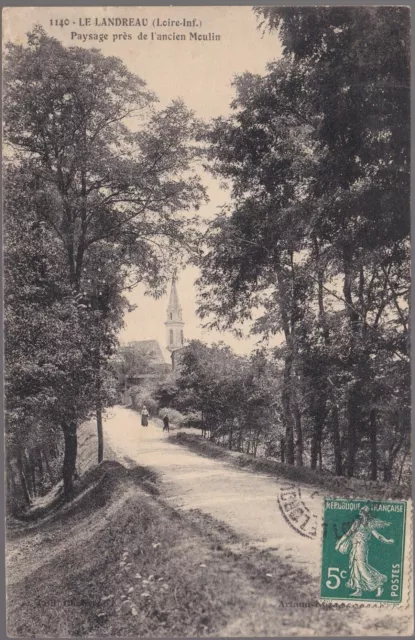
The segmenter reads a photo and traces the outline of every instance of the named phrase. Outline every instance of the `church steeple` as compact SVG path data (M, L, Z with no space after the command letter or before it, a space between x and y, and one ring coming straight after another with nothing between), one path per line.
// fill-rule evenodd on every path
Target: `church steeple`
M180 304L176 285L177 279L176 271L172 278L171 288L169 301L167 309L167 316L165 324L167 331L167 349L172 352L181 348L184 344L184 340L183 329L184 323L182 319L182 310Z

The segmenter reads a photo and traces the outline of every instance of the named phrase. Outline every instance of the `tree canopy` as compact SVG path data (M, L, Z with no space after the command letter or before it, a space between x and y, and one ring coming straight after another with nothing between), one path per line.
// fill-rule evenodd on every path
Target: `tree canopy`
M376 479L379 440L386 448L382 462L384 477L390 479L392 467L409 442L408 401L409 373L408 319L409 293L409 25L407 8L390 7L356 8L340 7L271 8L255 9L264 27L278 33L283 45L283 58L269 64L265 76L246 73L234 79L235 96L230 117L216 119L206 135L211 172L229 183L232 195L231 205L211 226L201 264L200 313L210 327L229 328L253 318L253 310L261 310L250 330L265 336L280 332L285 345L274 354L283 365L279 402L285 430L288 462L303 465L305 452L314 468L321 457L323 441L332 441L334 471L352 476L366 470L366 451L371 459L371 477ZM400 396L400 409L396 414L384 394L389 381L389 397ZM395 44L393 50L384 47L385 40Z
M66 494L70 493L76 458L76 430L86 413L96 412L99 440L98 458L102 459L102 410L109 401L107 381L111 371L110 360L117 343L117 336L127 304L122 292L142 281L151 295L158 296L163 292L172 266L172 254L178 262L192 247L198 232L195 212L207 195L194 168L199 152L194 140L200 125L181 101L175 101L163 109L157 109L157 99L139 76L132 74L118 58L105 56L97 50L63 46L59 41L46 35L40 26L29 33L26 45L8 44L4 68L5 141L9 148L10 172L6 174L5 189L9 195L5 213L6 233L16 233L17 249L11 240L6 249L9 271L7 288L22 277L24 266L15 255L30 245L34 261L40 248L50 266L48 279L38 283L39 294L36 303L27 290L22 289L22 299L18 302L10 289L9 312L19 324L28 315L31 322L37 316L31 313L32 304L39 305L39 321L51 289L55 297L52 316L45 315L37 331L41 333L47 351L49 337L55 334L47 323L57 321L63 333L56 346L62 361L62 373L66 396L59 415L50 413L49 420L60 424L65 438L64 478ZM44 375L46 366L39 353L26 354L27 366L40 367ZM13 326L9 323L8 351L13 352ZM78 406L85 393L87 397L85 411ZM21 191L18 196L14 182L18 174ZM82 370L88 370L91 381L83 381ZM31 418L34 423L41 417L34 411ZM91 382L91 395L86 392Z

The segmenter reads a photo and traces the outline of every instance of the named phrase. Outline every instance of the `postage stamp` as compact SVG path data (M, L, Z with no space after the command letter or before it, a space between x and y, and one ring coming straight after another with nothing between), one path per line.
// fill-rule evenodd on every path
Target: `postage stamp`
M398 604L402 603L406 581L404 571L410 571L410 567L405 565L405 556L407 503L403 501L378 501L326 498L324 506L320 596L323 600Z

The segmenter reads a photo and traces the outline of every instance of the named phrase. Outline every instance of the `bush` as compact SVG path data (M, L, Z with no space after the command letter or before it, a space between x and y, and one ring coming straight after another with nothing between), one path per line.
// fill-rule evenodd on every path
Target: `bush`
M176 376L174 372L169 373L163 379L159 381L154 391L154 397L157 401L159 406L166 407L166 406L173 407L177 406L175 402L178 390L177 385Z
M201 428L202 426L202 416L201 412L195 411L193 412L187 413L184 417L182 423L181 422L181 427L186 427Z
M139 387L131 387L128 392L131 398L132 406L133 410L141 411L145 405L150 415L156 415L158 406L157 401L152 397L151 392L147 389Z
M184 419L184 418L183 414L176 410L169 408L161 408L158 413L159 417L162 419L167 415L169 419L169 422L178 426L181 426Z

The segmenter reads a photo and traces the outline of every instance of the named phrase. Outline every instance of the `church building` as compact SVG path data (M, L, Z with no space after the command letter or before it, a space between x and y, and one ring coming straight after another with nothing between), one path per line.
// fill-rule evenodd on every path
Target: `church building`
M171 363L167 363L159 344L156 340L149 340L133 341L121 348L122 351L133 351L138 352L148 360L148 367L147 371L130 371L128 374L128 381L129 385L139 384L143 379L156 377L161 373L166 373L171 370L176 370L179 360L180 354L185 346L184 335L184 323L176 285L177 281L177 276L173 275L168 306L166 312L166 319L165 323L166 329L166 347L171 355Z
M170 352L171 363L167 363L162 349L157 339L134 341L120 347L120 351L113 359L119 370L119 379L121 387L122 400L125 404L129 404L131 400L129 389L135 386L145 384L146 380L157 379L173 370L177 370L180 360L180 355L185 347L184 332L184 323L176 285L178 276L174 275L172 281L169 300L166 312L166 319L165 323L167 338L166 349ZM140 357L134 362L133 353L138 353Z
M177 276L175 274L172 279L172 283L169 301L166 313L168 314L165 322L167 337L167 349L171 352L172 369L176 370L180 354L180 353L184 346L184 323L182 315L182 309L180 305L176 284L177 280Z

